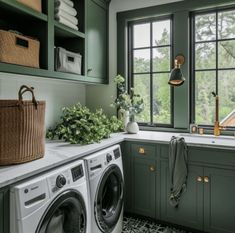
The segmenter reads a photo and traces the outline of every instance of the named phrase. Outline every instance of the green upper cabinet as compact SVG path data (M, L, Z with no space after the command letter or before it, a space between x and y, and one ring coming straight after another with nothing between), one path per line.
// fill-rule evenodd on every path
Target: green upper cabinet
M179 206L176 208L170 205L169 201L170 193L170 183L168 161L162 161L161 164L161 219L165 221L189 227L200 230L204 229L203 228L203 175L202 177L203 172L203 168L196 166L188 166L188 172L187 187L186 191L182 195L180 201Z
M204 168L204 177L206 177L204 184L204 214L205 218L204 225L205 223L204 229L206 232L217 233L235 233L235 171L231 170L211 168Z
M107 83L107 62L108 40L108 3L103 0L88 0L87 3L87 19L86 17L87 23L87 59L87 76L101 81L103 83Z

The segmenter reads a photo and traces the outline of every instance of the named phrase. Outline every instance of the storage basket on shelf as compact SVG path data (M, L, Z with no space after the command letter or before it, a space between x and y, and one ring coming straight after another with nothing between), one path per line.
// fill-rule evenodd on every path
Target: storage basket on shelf
M11 31L0 30L0 62L2 62L14 64L27 66L37 68L39 68L39 57L40 43L38 40L15 33Z
M56 47L58 48L55 48L55 70L58 71L72 73L79 74L80 76L81 72L81 64L82 56L78 53L76 53L72 52L60 47Z
M20 89L18 94L19 100L0 100L0 165L18 164L30 161L44 157L45 145L45 130L44 126L45 122L45 101L36 101L33 89L23 85ZM32 101L24 101L22 95L27 92L31 92L32 96Z
M42 4L41 0L16 0L19 2L37 11L42 12Z

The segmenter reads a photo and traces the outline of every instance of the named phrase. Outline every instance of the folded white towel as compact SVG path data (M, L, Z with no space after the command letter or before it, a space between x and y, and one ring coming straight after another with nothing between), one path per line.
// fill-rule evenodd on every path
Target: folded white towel
M56 13L55 14L55 19L57 20L61 19L59 18L62 17L66 19L75 25L78 25L78 19L75 17L70 15L66 12L61 9L58 9L60 10Z
M78 27L63 17L61 15L59 19L58 18L58 22L59 22L73 29L78 30Z
M55 3L58 2L62 1L72 7L74 7L74 2L70 0L55 0Z
M75 9L64 2L62 1L58 1L56 2L55 3L55 11L56 13L60 10L62 9L63 10L72 16L76 16L77 14L77 13L76 9Z

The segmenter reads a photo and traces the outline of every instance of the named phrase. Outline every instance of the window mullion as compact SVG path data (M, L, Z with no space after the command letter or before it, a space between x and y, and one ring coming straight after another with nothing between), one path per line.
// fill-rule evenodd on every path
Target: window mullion
M150 122L152 126L153 122L153 47L152 49L153 42L152 44L153 40L153 24L151 20L150 25Z
M216 11L216 93L218 96L218 11Z

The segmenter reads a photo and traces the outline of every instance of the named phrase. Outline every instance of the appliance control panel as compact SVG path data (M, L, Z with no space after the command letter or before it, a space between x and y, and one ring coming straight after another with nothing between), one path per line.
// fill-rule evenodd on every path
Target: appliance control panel
M82 177L84 176L84 172L82 164L80 164L80 165L73 168L71 170L73 182L77 181L78 180Z

